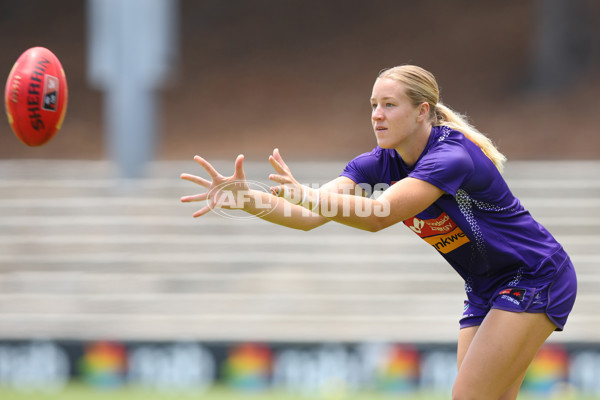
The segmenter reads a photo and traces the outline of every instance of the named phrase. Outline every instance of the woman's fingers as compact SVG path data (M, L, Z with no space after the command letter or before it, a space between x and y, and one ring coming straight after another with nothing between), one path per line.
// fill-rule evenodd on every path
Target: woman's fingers
M194 195L181 197L180 201L185 203L190 202L207 201L207 205L197 211L192 216L199 217L209 212L216 207L220 208L237 207L236 203L230 204L226 201L220 201L224 199L226 200L232 197L236 197L236 193L247 188L243 166L244 157L241 153L236 159L235 164L235 172L233 176L228 177L224 177L207 161L203 158L197 155L193 158L197 163L202 166L212 179L212 180L202 178L198 176L185 173L180 175L181 179L187 180L202 186L207 189L207 192ZM228 195L224 197L220 196L224 191Z
M181 197L180 201L183 202L190 202L203 201L207 199L209 194L209 192L205 192L207 193L203 193L195 195L185 196Z
M287 165L284 161L280 153L278 148L275 148L273 151L273 156L276 161L284 168L289 170L288 166Z
M278 174L282 174L286 173L286 172L280 163L276 160L274 156L270 156L269 159L269 161L272 166Z
M220 175L212 165L207 161L201 157L197 155L194 158L195 161L202 166L213 179L215 179L220 176Z
M195 218L202 216L211 211L213 207L211 206L213 205L207 205L194 213L193 216Z
M275 196L280 197L283 195L283 186L271 186L270 189L271 194Z
M274 169L276 173L269 175L269 179L281 185L279 186L274 186L270 188L271 193L276 196L285 198L296 203L295 199L297 193L301 193L300 185L293 177L289 168L285 163L280 154L278 149L274 149L273 154L269 157L269 161Z
M235 164L235 170L234 179L237 180L245 180L245 173L243 167L244 155L240 154L236 159Z
M291 183L291 181L287 178L283 176L276 174L270 174L269 177L269 179L275 182L282 184Z
M285 162L282 157L278 149L277 148L273 150L273 154L269 157L269 160L271 164L276 170L279 174L284 173L290 174L290 169Z
M206 188L210 187L211 183L211 182L203 178L193 175L185 173L182 173L180 177L185 180L195 183L202 186Z

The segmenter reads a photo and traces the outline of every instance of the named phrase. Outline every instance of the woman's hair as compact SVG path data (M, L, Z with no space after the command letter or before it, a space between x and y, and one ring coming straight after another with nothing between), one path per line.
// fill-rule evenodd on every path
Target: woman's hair
M387 78L395 80L403 84L406 89L406 94L415 107L425 102L429 104L430 108L430 119L434 126L444 125L450 128L461 132L470 140L482 149L484 153L494 164L501 172L506 158L495 146L491 140L468 122L466 116L459 114L443 104L439 98L439 89L435 77L428 71L420 67L412 65L403 65L384 70L379 74L378 78Z

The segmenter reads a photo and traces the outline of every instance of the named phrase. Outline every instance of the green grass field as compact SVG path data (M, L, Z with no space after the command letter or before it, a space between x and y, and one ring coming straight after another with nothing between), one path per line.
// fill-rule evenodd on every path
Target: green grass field
M168 400L179 399L236 400L390 400L394 399L411 400L439 400L446 399L450 397L437 394L425 393L409 395L401 394L374 394L346 395L342 393L333 393L326 395L311 397L291 394L287 392L280 392L240 393L221 387L215 387L206 392L173 392L163 393L133 388L122 388L111 390L93 390L86 386L71 383L65 390L55 393L25 392L0 387L0 400L7 400L133 400ZM559 399L564 400L598 400L598 398L582 397L575 394L562 393L551 397L546 396L538 397L524 394L519 396L519 400Z
M159 392L133 388L123 388L111 390L94 390L82 385L72 384L65 390L54 393L48 393L16 391L11 389L0 388L0 400L117 400L171 400L175 399L238 400L389 400L393 399L414 400L441 400L446 398L438 395L389 395L375 394L345 395L341 393L312 397L304 395L295 395L288 392L273 391L253 393L237 392L221 387L215 387L205 392Z

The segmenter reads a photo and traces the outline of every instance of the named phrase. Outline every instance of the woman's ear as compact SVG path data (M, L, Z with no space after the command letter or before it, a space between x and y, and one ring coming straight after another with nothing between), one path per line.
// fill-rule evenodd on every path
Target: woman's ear
M419 107L419 113L417 119L420 122L428 119L429 117L430 107L429 103L425 102L423 102Z

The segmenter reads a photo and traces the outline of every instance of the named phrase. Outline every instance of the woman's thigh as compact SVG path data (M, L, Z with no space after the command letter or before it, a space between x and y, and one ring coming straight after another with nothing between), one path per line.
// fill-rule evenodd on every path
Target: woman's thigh
M518 313L492 309L479 327L464 328L459 337L458 355L459 369L453 392L454 398L498 399L503 394L524 374L535 355L548 337L557 328L544 313Z
M467 327L460 330L459 333L457 351L457 367L460 371L461 364L472 341L474 336L478 330L479 326L470 326L472 327Z

